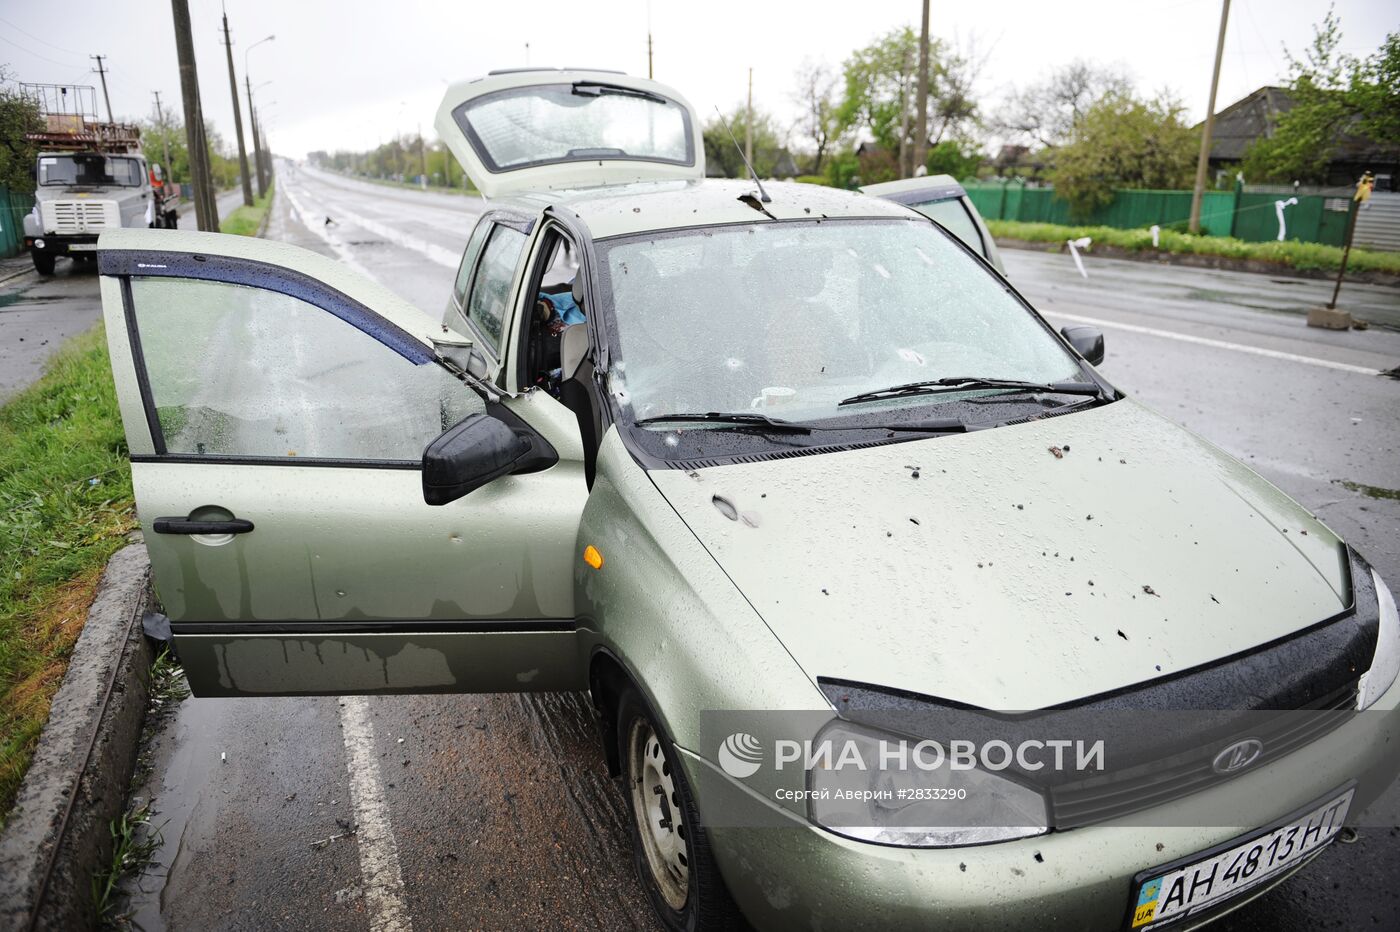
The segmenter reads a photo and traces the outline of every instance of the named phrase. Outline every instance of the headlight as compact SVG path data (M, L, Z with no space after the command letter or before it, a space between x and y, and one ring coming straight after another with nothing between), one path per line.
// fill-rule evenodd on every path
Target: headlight
M43 250L45 246L45 241L41 238L36 238L33 244L35 248Z
M1038 791L977 766L956 768L940 747L936 752L932 744L867 732L840 721L824 731L819 740L835 747L830 766L809 769L809 813L813 821L834 833L862 841L906 847L952 847L1010 840L1044 834L1049 828L1044 796ZM855 748L864 766L854 764L854 754L841 754L847 744Z
M1379 610L1379 629L1377 643L1369 670L1361 676L1358 686L1358 709L1365 710L1389 689L1400 673L1400 617L1393 594L1375 571L1371 569Z

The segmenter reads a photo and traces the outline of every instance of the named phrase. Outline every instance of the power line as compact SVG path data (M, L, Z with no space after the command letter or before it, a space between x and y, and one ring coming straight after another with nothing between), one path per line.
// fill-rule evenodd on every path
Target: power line
M26 31L5 19L0 18L0 23L3 23L23 35L55 50L82 57L80 53L73 50L58 46Z
M0 39L19 49L29 55L40 60L63 67L71 67L72 63L68 62L61 62L35 52L28 48L1 34Z

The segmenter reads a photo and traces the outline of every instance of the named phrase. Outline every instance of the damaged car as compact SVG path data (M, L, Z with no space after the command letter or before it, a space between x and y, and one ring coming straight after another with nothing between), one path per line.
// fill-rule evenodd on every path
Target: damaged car
M1083 327L1058 331L949 229L894 201L813 186L707 179L699 117L679 93L653 81L597 70L501 72L449 88L435 126L490 204L469 238L443 317L431 317L343 263L278 242L191 232L104 232L98 256L107 338L154 583L196 697L590 690L605 756L628 802L636 867L661 924L673 929L765 927L1187 929L1240 906L1321 853L1393 779L1400 726L1400 620L1387 585L1331 530L1243 464L1144 406L1102 375L1103 334ZM940 741L944 714L1025 731L1051 711L1149 716L1187 730L1184 741L1136 746L1133 765L1045 781L983 755L963 770L838 771L834 743L865 749L898 737ZM1325 712L1298 727L1205 726L1216 713ZM816 714L790 757L768 715Z

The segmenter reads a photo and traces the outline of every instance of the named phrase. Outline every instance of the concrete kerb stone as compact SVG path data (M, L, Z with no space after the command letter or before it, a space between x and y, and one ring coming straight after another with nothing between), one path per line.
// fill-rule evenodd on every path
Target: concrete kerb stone
M0 930L67 930L92 927L96 920L91 881L94 873L110 860L112 842L109 825L123 810L138 751L140 733L148 700L153 651L140 623L148 602L150 566L145 545L135 543L117 552L108 563L30 766L0 840Z

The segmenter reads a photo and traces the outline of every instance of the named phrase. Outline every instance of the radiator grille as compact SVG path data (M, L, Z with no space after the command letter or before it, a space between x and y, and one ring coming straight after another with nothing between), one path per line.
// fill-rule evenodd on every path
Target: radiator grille
M1212 767L1212 753L1198 751L1177 755L1120 772L1053 788L1050 792L1052 825L1064 829L1101 822L1175 800L1232 778L1218 773ZM1264 741L1264 751L1257 764L1246 772L1285 756L1338 727L1354 713L1357 695L1356 683L1351 683L1305 714L1289 713L1281 715L1275 728L1255 733Z
M104 201L81 200L46 202L42 204L45 232L56 234L78 234L98 231L119 226L115 216L115 205Z

